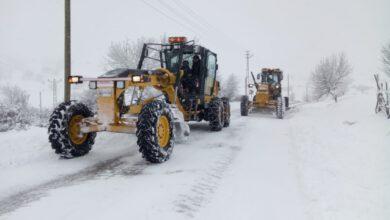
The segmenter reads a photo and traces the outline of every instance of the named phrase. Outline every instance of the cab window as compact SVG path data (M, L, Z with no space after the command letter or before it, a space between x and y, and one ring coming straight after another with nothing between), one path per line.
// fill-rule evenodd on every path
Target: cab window
M179 69L181 65L180 63L179 65L179 53L174 51L170 51L165 53L166 62L166 66L168 70L169 70L173 73L176 73ZM190 66L192 66L192 60L193 54L183 54L183 61L188 61Z
M205 95L211 95L213 91L212 91L214 84L216 73L216 56L213 54L209 52L207 58L207 74L205 86Z

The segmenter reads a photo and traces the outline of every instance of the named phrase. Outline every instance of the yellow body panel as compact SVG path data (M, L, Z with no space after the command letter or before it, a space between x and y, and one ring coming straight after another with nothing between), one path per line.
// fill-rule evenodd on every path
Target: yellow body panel
M254 100L255 100L255 105L260 107L264 107L268 105L269 97L268 91L267 93L257 93Z
M148 79L141 82L132 82L131 80L125 81L125 88L121 89L115 88L113 83L112 86L102 86L97 88L98 94L97 100L98 112L96 118L89 119L84 121L83 133L92 132L105 131L125 133L134 133L136 129L135 124L130 125L124 121L121 121L119 108L117 101L120 95L129 87L138 87L141 89L148 87L153 87L161 91L166 94L170 102L175 104L183 114L185 120L189 120L189 113L185 111L178 98L175 97L176 92L174 88L174 85L176 81L176 76L166 69L161 68L156 70L157 74L153 74L145 76ZM140 113L144 105L154 100L154 98L150 98L143 101L137 105L130 105L127 113L134 115L136 115ZM182 76L183 71L179 72ZM91 120L94 124L90 124Z
M260 84L258 87L258 91L257 91L253 101L253 106L257 108L272 108L276 107L276 101L272 99L272 95L270 92L270 90L269 85L265 84Z
M179 98L176 97L176 92L174 87L176 82L176 76L168 70L164 68L159 68L152 74L143 76L144 78L139 82L134 82L130 80L125 80L125 88L121 89L115 88L114 83L110 86L98 86L98 97L97 99L98 113L96 118L89 119L84 121L83 131L86 132L109 131L114 132L135 133L135 124L129 125L125 119L121 119L119 107L117 101L118 99L127 88L132 87L139 87L141 90L147 87L153 87L165 94L171 103L175 103L178 108L183 114L185 121L191 121L191 116L197 112L189 112L184 109L180 102ZM144 105L154 100L154 98L149 98L136 105L130 105L126 114L134 115L138 115L141 111ZM209 103L213 97L217 96L219 89L219 85L217 81L215 81L214 90L212 95L205 95L205 102ZM180 75L185 74L181 70ZM131 77L131 73L130 75L127 77ZM198 105L200 101L198 100Z
M139 104L141 105L131 105L129 111L129 113L134 114L139 114L141 112L143 105Z
M110 125L88 125L84 126L82 131L83 133L96 132L105 131L119 133L132 133L132 134L136 132L136 128L135 124L133 125L128 125L116 124L118 125L112 124L108 124Z
M114 100L113 96L109 97L99 96L97 99L98 112L97 113L98 117L102 123L107 124L109 124L117 122L116 111L116 107L115 98Z

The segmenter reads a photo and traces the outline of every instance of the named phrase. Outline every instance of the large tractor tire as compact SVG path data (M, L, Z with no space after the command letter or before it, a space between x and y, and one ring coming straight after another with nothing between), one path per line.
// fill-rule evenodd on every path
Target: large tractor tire
M213 98L210 103L209 106L208 112L209 116L208 115L209 122L209 126L212 131L221 131L224 125L224 106L223 101L219 98Z
M241 97L241 101L240 106L241 116L248 116L249 108L249 97L245 95Z
M230 103L228 98L227 97L223 97L222 100L224 108L224 122L223 127L229 127L230 123L230 119L231 115L230 110Z
M49 132L49 141L56 154L58 154L62 157L68 159L85 155L90 151L94 142L96 136L96 132L86 133L80 133L80 126L79 124L83 118L92 117L93 115L92 111L85 105L81 103L74 101L67 101L69 102L64 102L59 105L50 116L49 123L48 134Z
M147 104L142 108L141 112L138 117L137 126L137 130L136 135L138 139L137 143L139 147L139 150L142 154L143 158L152 163L160 163L164 162L169 159L174 147L174 135L173 131L174 121L173 113L166 102L159 100L155 100L152 102Z
M283 99L282 97L278 97L277 101L276 110L276 117L279 119L283 119L284 117L285 110L284 107Z

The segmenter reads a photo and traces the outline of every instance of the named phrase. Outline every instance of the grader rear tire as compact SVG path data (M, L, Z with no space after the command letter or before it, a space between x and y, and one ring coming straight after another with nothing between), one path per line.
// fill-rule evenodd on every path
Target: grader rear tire
M138 139L137 143L139 147L139 150L144 158L148 161L152 163L160 163L164 162L169 159L174 147L174 135L173 130L174 120L172 112L168 105L164 101L156 100L147 104L142 108L141 112L138 117L137 126L137 130L136 135Z
M240 106L241 116L248 116L249 108L249 97L245 95L241 97L241 101Z
M210 103L210 105L208 111L209 117L208 115L209 121L209 126L212 131L221 131L224 125L224 108L223 101L219 98L213 98Z
M84 118L91 117L93 116L93 114L86 105L73 101L69 101L60 104L53 112L49 120L49 126L48 130L49 136L49 141L56 154L58 154L62 157L68 159L85 155L90 151L94 142L96 136L95 132L84 134L80 134L80 128L78 123Z
M228 98L227 97L223 97L222 100L224 107L224 122L223 127L229 127L230 123L230 115L231 117L230 108L230 103Z

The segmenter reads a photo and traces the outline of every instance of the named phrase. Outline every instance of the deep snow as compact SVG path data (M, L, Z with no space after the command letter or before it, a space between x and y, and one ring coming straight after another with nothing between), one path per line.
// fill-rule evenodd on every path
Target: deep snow
M188 218L203 219L390 219L390 213L390 166L390 131L387 120L381 115L374 115L374 90L366 94L357 93L344 97L338 104L330 101L301 105L288 112L284 120L278 120L274 116L254 113L246 117L239 116L238 103L233 103L233 113L231 126L221 132L209 132L207 123L192 123L188 142L176 145L171 159L165 163L157 165L148 164L139 156L133 135L100 133L92 151L85 157L69 160L59 159L52 151L47 140L46 129L35 128L25 131L14 131L0 134L1 147L0 162L0 219L156 219L184 219Z

